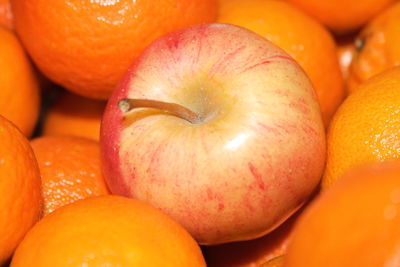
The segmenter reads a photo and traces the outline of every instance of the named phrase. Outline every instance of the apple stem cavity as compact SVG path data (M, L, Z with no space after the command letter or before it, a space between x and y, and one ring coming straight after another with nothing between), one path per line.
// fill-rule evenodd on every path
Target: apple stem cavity
M178 104L165 102L161 101L146 99L135 99L125 98L118 101L118 105L122 112L127 113L133 109L138 108L151 108L161 110L165 112L185 120L193 124L199 123L201 120L198 114L187 108L183 106Z

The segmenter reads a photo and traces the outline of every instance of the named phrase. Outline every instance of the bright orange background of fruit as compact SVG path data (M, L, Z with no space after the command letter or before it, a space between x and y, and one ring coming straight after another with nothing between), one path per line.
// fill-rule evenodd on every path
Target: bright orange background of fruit
M11 255L28 230L38 221L41 215L42 209L41 183L38 165L28 141L26 137L8 120L0 115L0 249L0 265L2 265Z
M337 51L337 47L333 38L329 31L322 26L318 22L292 6L284 2L271 0L267 1L263 0L220 0L220 7L219 22L229 23L244 27L249 29L264 37L272 42L282 48L292 56L306 72L313 84L319 101L325 126L328 126L331 118L338 107L343 100L345 95L344 83L338 60Z
M29 59L17 37L14 33L0 26L0 69L1 73L0 78L0 114L10 120L28 137L32 134L37 121L40 107L40 92L37 78Z
M322 188L328 188L334 184L345 171L357 165L372 161L383 161L392 159L396 159L400 157L400 115L399 111L400 103L400 66L380 74L369 80L365 83L345 100L335 115L331 123L327 136L327 162L324 176L322 180Z
M198 245L185 229L156 208L139 201L119 196L103 196L81 200L57 210L40 221L27 235L15 253L11 265L13 267L39 266L43 267L84 266L143 266L186 267L198 267L205 266L204 258Z
M102 174L100 162L100 151L98 142L84 138L64 136L43 136L32 140L31 144L38 162L40 170L43 190L44 204L44 216L63 206L74 202L78 200L94 196L109 194L107 187Z
M22 42L38 67L46 76L56 83L78 94L94 98L108 98L116 84L145 46L160 36L170 31L190 25L205 22L212 22L216 18L217 6L215 0L159 0L145 1L119 0L99 1L31 0L13 0L11 3L15 28Z
M400 217L398 213L400 206L400 161L395 162L374 163L350 170L328 191L320 195L309 207L300 218L293 231L291 242L284 260L284 267L297 267L301 266L314 267L350 267L361 266L365 267L386 266L398 266L399 261L400 223Z

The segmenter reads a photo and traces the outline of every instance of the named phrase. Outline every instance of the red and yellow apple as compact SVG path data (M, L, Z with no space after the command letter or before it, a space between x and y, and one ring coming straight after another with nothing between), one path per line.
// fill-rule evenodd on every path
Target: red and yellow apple
M202 244L215 244L257 238L273 230L301 207L319 183L325 160L325 134L317 99L310 81L298 64L282 50L258 35L243 28L226 24L203 24L179 30L163 36L150 45L133 64L110 98L102 120L101 137L102 158L106 180L113 193L131 197L147 202L160 209L180 223Z

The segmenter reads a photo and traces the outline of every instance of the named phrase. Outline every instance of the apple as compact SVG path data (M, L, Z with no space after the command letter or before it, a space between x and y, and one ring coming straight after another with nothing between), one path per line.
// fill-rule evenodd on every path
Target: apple
M231 25L214 23L198 25L182 29L163 36L151 44L132 65L109 99L102 121L100 142L105 179L113 193L145 201L160 209L184 226L200 244L210 245L257 238L273 230L299 209L315 189L321 177L325 160L325 134L317 99L310 81L299 65L284 51L260 36L246 29Z

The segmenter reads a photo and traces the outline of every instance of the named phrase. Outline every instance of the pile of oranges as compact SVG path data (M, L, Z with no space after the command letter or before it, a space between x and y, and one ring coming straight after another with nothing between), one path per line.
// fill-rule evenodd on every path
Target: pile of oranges
M309 0L66 0L0 0L0 266L283 266L287 267L308 266L400 266L400 207L400 0L331 1ZM182 226L157 209L136 200L110 194L102 175L99 146L100 123L107 100L124 73L145 47L156 39L173 30L196 24L214 22L234 24L251 30L282 48L299 63L312 82L319 102L327 136L327 160L319 191L305 206L273 232L255 240L212 246L200 246Z

